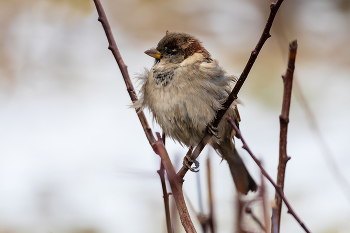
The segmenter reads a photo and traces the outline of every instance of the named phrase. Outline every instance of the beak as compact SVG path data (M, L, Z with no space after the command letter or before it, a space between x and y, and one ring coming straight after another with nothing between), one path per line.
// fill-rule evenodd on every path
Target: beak
M146 54L157 59L160 59L162 54L155 48L151 48L151 49L145 51L145 55Z

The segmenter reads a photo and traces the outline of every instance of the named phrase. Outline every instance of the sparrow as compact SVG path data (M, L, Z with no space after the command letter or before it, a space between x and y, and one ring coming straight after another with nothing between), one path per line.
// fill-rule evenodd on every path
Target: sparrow
M139 100L133 106L141 109L148 108L152 114L154 119L161 127L166 136L190 148L194 148L201 140L216 117L217 111L221 109L237 80L236 76L227 73L203 46L201 42L193 36L185 33L169 32L161 39L156 47L144 52L155 59L154 66L150 69L146 68L140 73L135 76L140 83ZM218 126L216 137L212 137L209 143L228 164L237 190L243 194L257 190L257 186L245 166L234 145L235 130L223 119ZM238 127L240 120L240 116L237 107L238 101L236 100L227 111L225 116L230 116Z

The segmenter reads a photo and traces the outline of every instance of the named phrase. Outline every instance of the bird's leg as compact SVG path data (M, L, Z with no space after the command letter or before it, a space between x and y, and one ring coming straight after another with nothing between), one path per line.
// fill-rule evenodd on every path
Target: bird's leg
M218 139L220 139L219 135L218 134L218 128L213 126L214 125L210 124L208 126L208 130L212 135Z
M199 171L198 169L199 167L199 163L196 159L192 159L191 156L193 147L191 146L189 150L184 158L183 163L183 165L187 167L190 171L194 172L198 172ZM193 169L189 163L194 163L195 165L195 166Z

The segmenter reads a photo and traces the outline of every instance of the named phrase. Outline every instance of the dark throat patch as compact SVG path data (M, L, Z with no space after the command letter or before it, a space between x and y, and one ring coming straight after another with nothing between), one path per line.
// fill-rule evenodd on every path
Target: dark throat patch
M156 84L158 85L167 86L173 78L174 76L174 70L154 70L153 73L153 78Z

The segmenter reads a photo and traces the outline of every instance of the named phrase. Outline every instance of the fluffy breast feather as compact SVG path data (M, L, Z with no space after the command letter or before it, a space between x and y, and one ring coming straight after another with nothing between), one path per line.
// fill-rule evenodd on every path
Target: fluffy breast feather
M211 62L203 61L198 63L198 58L189 57L183 62L175 67L160 64L156 65L150 70L144 69L141 73L137 75L141 85L139 101L134 104L135 107L145 108L149 108L153 115L154 119L163 129L166 135L188 146L194 146L200 141L205 131L208 124L212 122L217 112L222 106L231 90L232 84L236 83L236 77L232 75L228 75L223 68L220 67L214 58ZM159 69L164 69L168 73L170 69L174 74L170 82L166 85L159 85L154 78L154 73L159 71Z

